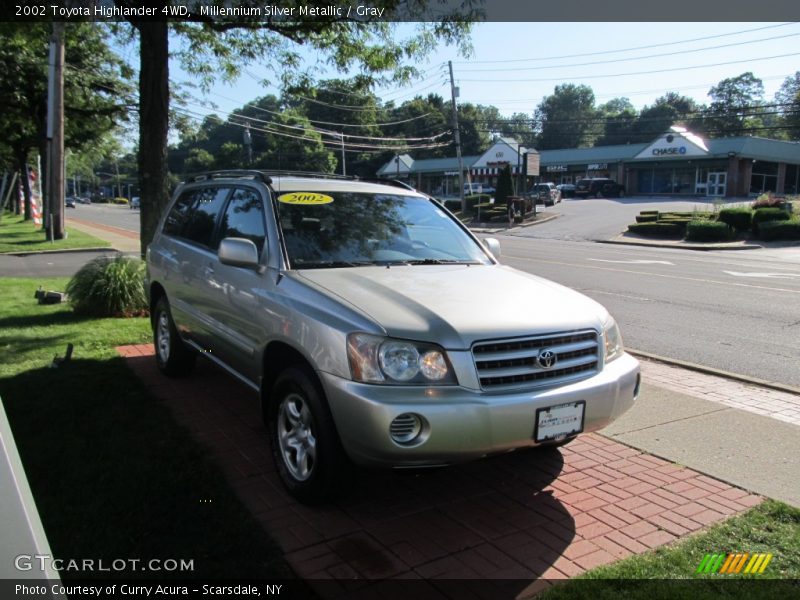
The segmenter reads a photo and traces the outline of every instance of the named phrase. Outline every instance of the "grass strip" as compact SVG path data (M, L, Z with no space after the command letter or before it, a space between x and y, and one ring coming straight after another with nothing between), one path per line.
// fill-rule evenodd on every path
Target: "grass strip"
M193 572L158 572L158 577L221 578L281 578L293 576L277 547L234 494L206 450L192 439L190 433L175 423L169 410L152 397L115 351L115 346L149 341L151 332L147 318L101 319L76 316L68 305L38 305L32 296L39 283L49 290L63 290L67 279L6 279L0 281L0 391L54 557L65 559L102 559L107 565L120 558L193 560ZM67 343L75 344L72 361L57 368L49 368L54 355L63 356ZM109 573L63 573L63 577L109 577ZM113 577L142 577L142 572L112 572Z
M67 235L65 239L50 242L45 239L45 232L39 227L34 225L32 220L25 221L23 216L6 212L0 220L0 254L6 253L34 252L60 250L69 250L104 247L110 247L110 243L73 228L66 228Z
M747 512L716 525L703 532L672 544L595 569L552 588L539 597L547 600L576 599L609 599L624 598L650 600L741 598L781 598L798 597L800 590L800 510L780 502L768 500ZM740 572L735 574L709 573L697 573L707 554L727 555L731 553L771 553L773 556L763 573L756 574Z

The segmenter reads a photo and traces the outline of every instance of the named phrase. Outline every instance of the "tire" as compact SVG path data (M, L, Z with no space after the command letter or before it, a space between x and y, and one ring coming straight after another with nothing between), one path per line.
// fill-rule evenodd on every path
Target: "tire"
M288 492L303 504L317 504L334 499L350 480L351 467L342 446L331 414L319 382L310 369L300 366L291 366L284 370L276 380L269 398L267 424L273 458L278 473Z
M618 198L624 198L625 196L625 191L622 189L620 189L618 193Z
M156 304L152 322L153 328L154 344L156 360L159 370L167 376L174 377L188 375L194 368L196 356L182 341L172 318L168 300L163 295Z

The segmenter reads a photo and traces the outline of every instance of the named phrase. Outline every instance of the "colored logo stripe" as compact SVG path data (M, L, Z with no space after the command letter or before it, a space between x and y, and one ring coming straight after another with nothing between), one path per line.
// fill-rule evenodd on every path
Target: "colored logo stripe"
M710 573L729 574L748 573L750 574L763 573L774 555L770 553L731 553L727 554L705 554L695 573Z

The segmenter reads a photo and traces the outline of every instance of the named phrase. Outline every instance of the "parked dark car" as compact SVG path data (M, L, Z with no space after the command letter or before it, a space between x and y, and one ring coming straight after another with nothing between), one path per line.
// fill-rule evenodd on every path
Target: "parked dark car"
M76 198L72 197L66 197L65 200L65 206L68 208L76 208Z
M560 184L556 186L561 193L562 198L571 198L575 196L575 191L576 187L575 184L568 183L564 184Z
M575 192L575 196L584 198L593 197L597 198L608 197L624 197L625 193L625 187L608 178L589 178L581 179L576 185Z

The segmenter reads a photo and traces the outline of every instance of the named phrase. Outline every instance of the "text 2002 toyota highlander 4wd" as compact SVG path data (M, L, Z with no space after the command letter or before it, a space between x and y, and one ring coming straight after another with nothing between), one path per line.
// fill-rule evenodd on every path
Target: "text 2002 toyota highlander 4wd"
M491 238L482 243L435 200L402 187L326 177L235 171L201 175L179 186L147 252L147 277L158 366L168 375L187 374L199 353L217 363L260 394L277 469L286 487L300 500L310 502L326 499L339 485L351 462L364 466L407 467L450 464L522 447L566 443L579 433L602 428L631 407L639 390L639 365L624 351L616 322L601 305L575 291L497 263L499 244Z

